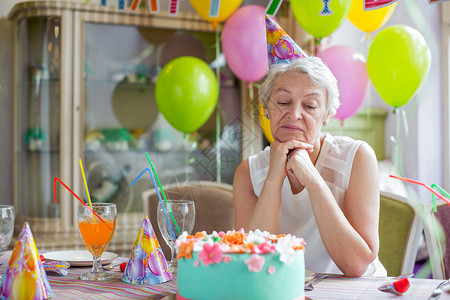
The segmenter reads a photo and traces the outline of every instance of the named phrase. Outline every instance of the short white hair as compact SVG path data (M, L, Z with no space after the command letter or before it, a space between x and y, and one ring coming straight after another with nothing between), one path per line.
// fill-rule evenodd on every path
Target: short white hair
M259 99L262 104L267 107L272 91L273 85L278 77L288 72L304 73L308 74L311 80L316 86L324 88L327 92L327 109L330 117L333 117L340 105L339 96L339 92L336 78L328 67L320 58L311 56L312 57L300 58L288 64L277 64L272 67L268 75L262 84L259 90Z

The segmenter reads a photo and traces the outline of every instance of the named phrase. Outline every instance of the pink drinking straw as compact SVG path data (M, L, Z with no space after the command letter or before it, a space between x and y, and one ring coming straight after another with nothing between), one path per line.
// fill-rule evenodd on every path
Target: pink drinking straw
M426 188L442 200L449 205L450 205L450 201L440 194L435 191L429 186L421 182L414 180L406 178L396 176L392 175L389 175L389 177L401 180L407 182L416 184L424 186Z
M85 206L87 206L89 210L91 210L93 214L99 218L102 222L106 224L106 226L110 229L112 229L94 210L88 205L77 195L66 185L57 177L55 177L54 180L54 187L55 203L57 203L57 196L56 181L58 181L74 196Z

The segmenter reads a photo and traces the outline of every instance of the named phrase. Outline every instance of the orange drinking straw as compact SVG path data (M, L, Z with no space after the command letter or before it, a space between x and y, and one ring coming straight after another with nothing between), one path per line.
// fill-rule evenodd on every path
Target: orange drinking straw
M435 191L429 186L421 182L414 180L406 178L396 176L392 175L389 175L389 177L401 180L407 182L416 184L424 186L426 188L438 197L449 205L450 205L450 201L440 194Z
M57 203L57 196L56 181L58 181L76 198L84 205L88 207L88 209L90 209L94 215L98 217L101 221L107 225L109 229L113 229L89 206L77 195L66 185L57 177L55 177L54 180L54 187L55 203Z

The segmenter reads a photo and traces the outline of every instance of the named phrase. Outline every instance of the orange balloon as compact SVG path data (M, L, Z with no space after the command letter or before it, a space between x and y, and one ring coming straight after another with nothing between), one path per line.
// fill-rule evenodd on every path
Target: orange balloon
M24 270L17 274L14 278L11 289L11 295L12 299L17 299L24 300L33 299L35 295L36 289L36 283L29 271Z
M369 33L374 31L378 29L384 25L389 19L392 15L397 5L397 2L387 6L381 8L369 10L364 10L364 0L352 0L351 6L347 18L359 29L365 32Z

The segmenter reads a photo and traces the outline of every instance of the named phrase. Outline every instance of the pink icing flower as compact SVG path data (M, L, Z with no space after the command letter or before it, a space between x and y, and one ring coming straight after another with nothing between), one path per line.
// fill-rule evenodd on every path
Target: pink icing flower
M275 246L267 243L268 242L264 242L264 243L257 245L253 248L254 253L263 254L271 253L275 252Z
M223 237L225 234L225 232L221 231L217 234L221 237Z
M219 244L215 243L212 247L209 243L205 243L203 246L203 250L199 252L199 257L201 260L204 266L208 266L207 265L221 262L223 254L222 250L220 248Z
M267 270L268 273L272 275L273 274L275 273L275 267L271 266L269 266Z
M199 265L201 263L197 260L195 260L193 264L195 268L196 266L196 269Z
M265 259L264 257L257 254L251 254L253 255L249 259L245 261L246 265L247 265L250 272L257 272L261 271L265 261Z
M229 256L223 256L223 260L225 263L229 263L231 261L231 257Z

